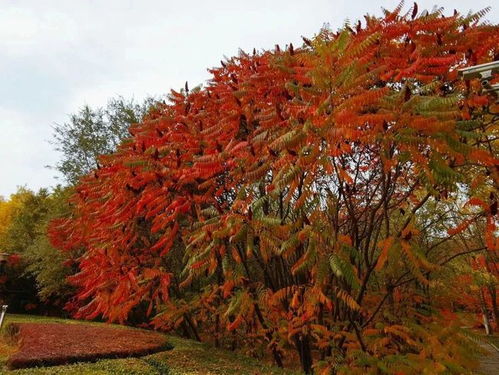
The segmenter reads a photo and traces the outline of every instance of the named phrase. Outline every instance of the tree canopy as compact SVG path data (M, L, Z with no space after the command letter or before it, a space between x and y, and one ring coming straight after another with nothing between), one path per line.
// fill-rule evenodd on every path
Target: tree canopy
M132 100L127 100L121 97L110 99L105 108L93 109L87 105L83 106L78 113L70 115L69 122L54 125L53 142L56 150L62 154L62 158L53 168L60 172L68 183L76 184L80 177L97 168L99 156L114 152L121 141L129 136L128 130L131 125L140 122L154 101L152 98L148 98L141 105Z
M52 309L50 305L62 308L70 297L73 291L66 278L73 270L64 262L73 255L61 252L50 245L47 235L47 226L52 219L65 216L69 211L68 198L71 192L68 188L57 187L52 193L45 189L40 189L37 193L22 187L6 201L0 202L0 252L8 254L7 263L3 268L0 277L3 296L10 305L10 311L26 311L26 305L38 308L38 312L46 312ZM41 306L40 301L48 305Z
M487 110L495 103L481 91L480 82L464 82L458 77L457 68L499 59L499 28L480 21L485 13L446 16L441 9L419 14L416 4L407 14L400 7L333 32L325 29L298 48L291 46L248 54L243 52L210 70L212 77L206 88L171 93L168 104L158 105L130 130L132 137L124 141L114 153L100 157L100 165L80 181L71 200L74 207L71 217L53 221L49 230L53 246L64 250L85 249L77 261L80 272L70 278L78 290L78 304L71 306L79 317L124 321L139 310L159 328L180 330L196 339L211 337L217 345L240 347L258 356L269 352L280 366L288 352L295 349L305 372L310 373L313 366L322 373L353 374L373 373L414 374L440 372L462 374L471 356L466 336L448 305L453 292L445 285L462 271L455 264L464 254L484 254L497 263L497 139L497 117Z

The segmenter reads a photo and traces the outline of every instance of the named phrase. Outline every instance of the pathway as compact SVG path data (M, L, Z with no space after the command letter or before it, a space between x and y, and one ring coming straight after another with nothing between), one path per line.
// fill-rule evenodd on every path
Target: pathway
M499 375L499 349L495 345L489 344L482 344L483 348L489 352L489 355L483 356L480 362L480 373L484 375Z

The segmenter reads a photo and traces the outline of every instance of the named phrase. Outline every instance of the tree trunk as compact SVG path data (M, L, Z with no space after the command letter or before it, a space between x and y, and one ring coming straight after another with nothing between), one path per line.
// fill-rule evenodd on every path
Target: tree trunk
M495 331L499 330L499 308L497 303L497 299L496 286L494 285L490 285L488 286L490 295L491 295L492 305L493 318L495 323Z
M191 330L196 341L201 342L200 336L199 335L195 326L190 318L190 316L186 313L185 315L184 313L184 318Z
M313 374L313 370L312 368L313 362L311 350L310 343L308 335L302 337L296 336L294 338L297 351L298 351L302 368L305 374Z
M486 335L490 335L491 333L491 327L489 319L489 314L482 288L480 288L480 303L482 312L483 322L486 333Z
M220 317L218 313L216 314L215 325L215 347L218 348L220 347L219 334L220 336Z
M264 330L266 331L265 335L267 339L268 339L270 343L272 340L272 334L268 329L268 327L264 319L258 304L254 302L254 306L257 317ZM281 353L277 350L275 346L272 346L272 353L277 366L281 368L283 367L282 357Z

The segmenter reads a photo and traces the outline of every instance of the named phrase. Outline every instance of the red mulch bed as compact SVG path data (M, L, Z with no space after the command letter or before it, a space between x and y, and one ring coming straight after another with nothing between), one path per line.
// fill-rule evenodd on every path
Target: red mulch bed
M19 324L11 324L9 331L13 334L19 345L19 351L10 356L7 363L8 367L12 369L48 365L58 365L83 361L94 361L101 358L113 358L145 355L169 349L165 337L158 333L150 331L78 324L44 323L21 323Z

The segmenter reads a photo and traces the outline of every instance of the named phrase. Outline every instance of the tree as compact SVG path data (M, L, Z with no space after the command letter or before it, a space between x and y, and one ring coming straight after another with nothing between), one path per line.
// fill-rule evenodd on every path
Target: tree
M36 225L45 212L45 207L39 205L46 199L47 194L46 190L41 190L39 195L36 195L31 191L21 186L15 194L11 195L10 200L3 203L4 212L9 211L0 233L0 248L3 253L9 254L9 258L14 257L16 261L7 263L3 269L1 280L2 296L3 302L9 304L9 311L24 311L39 305L35 284L30 276L24 276L25 265L21 255L34 239L38 233ZM31 209L25 210L26 207Z
M9 214L0 215L8 219L2 221L0 232L0 247L2 251L17 259L8 269L7 286L7 294L9 294L11 309L16 310L22 309L24 305L40 305L39 301L45 302L44 308L39 308L38 311L48 311L52 304L60 309L67 301L73 291L65 278L71 273L71 268L64 264L70 254L62 253L51 246L48 242L46 231L49 221L57 217L67 215L69 208L67 201L71 189L58 187L51 194L45 189L41 189L36 193L21 187L9 200L1 203L0 212Z
M458 319L449 309L443 285L454 260L467 254L460 245L468 239L466 228L483 225L483 244L468 251L497 253L494 199L489 193L498 180L496 155L482 146L493 130L495 122L484 122L480 114L490 103L477 81L467 85L457 77L457 67L490 61L497 55L499 28L479 23L482 14L444 16L441 10L418 15L416 4L408 14L401 14L401 6L379 18L370 16L353 28L348 25L336 33L326 29L300 47L240 55L211 70L212 78L205 89L172 93L168 104L158 106L130 130L133 137L113 154L101 158L101 167L83 178L71 200L75 208L70 219L55 221L49 230L53 245L63 250L86 249L78 264L80 272L72 277L81 306L75 316L92 319L98 316L123 322L136 309L146 309L156 327L176 329L194 338L213 337L216 344L244 348L257 356L267 349L279 366L287 352L295 349L306 374L315 368L326 374L399 373L414 374L429 372L465 373L471 357L471 343L461 331ZM314 352L321 358L314 364Z
M0 238L4 237L12 219L12 218L22 202L21 194L14 194L10 199L6 201L3 197L0 200ZM0 243L0 249L2 249L4 245Z
M129 136L128 129L132 124L140 122L145 114L154 103L153 98L147 98L142 104L138 104L133 100L126 100L121 97L110 99L105 108L92 109L87 105L83 106L78 113L70 116L69 122L54 125L53 143L56 150L62 153L62 160L53 167L62 174L67 182L73 185L77 183L80 177L98 167L98 156L114 152L122 141Z
M30 201L35 198L33 192L21 186L16 193L11 195L9 200L0 202L0 248L2 252L13 253L21 253L36 235L34 226L32 226L33 220L37 220L43 213L44 208L37 207L37 204L33 205L34 212L25 212L25 215L21 215L24 206ZM43 201L47 194L47 190L40 190L39 200Z
M74 292L73 289L67 281L67 277L78 271L72 267L72 259L79 254L63 253L51 246L47 234L47 228L50 222L54 219L67 216L70 212L70 208L68 204L68 199L72 192L72 188L63 188L59 186L54 189L44 204L46 210L46 214L36 222L38 233L33 240L24 250L22 254L26 265L25 274L33 277L36 283L37 294L42 302L61 308L70 299ZM26 205L25 210L32 210L37 208Z

